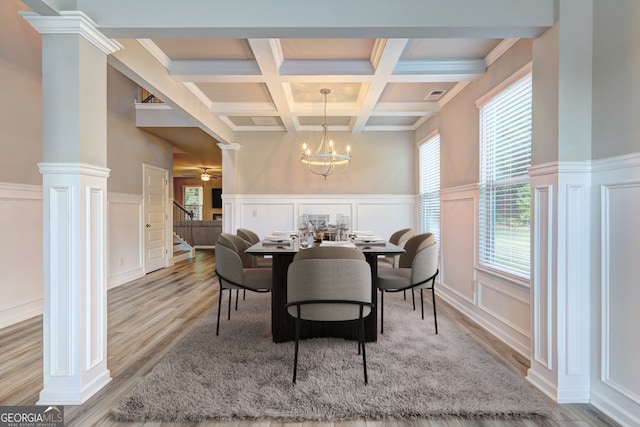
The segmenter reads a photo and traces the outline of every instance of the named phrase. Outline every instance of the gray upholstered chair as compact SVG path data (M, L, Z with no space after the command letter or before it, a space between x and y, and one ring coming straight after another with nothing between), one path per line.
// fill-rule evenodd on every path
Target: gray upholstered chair
M248 243L241 238L227 233L221 233L216 243L215 248L216 268L215 273L219 280L220 290L219 295L216 334L219 335L219 328L222 296L223 290L229 289L229 298L228 319L230 319L231 308L232 290L248 290L256 292L269 292L272 288L272 270L269 268L254 268L251 256L245 253ZM237 298L236 300L236 310L237 308Z
M295 347L293 383L296 382L300 328L300 321L336 321L359 320L359 332L358 355L362 351L365 384L368 384L364 332L364 319L372 310L371 270L362 253L356 249L343 247L315 247L299 251L288 268L287 285L287 312L295 318Z
M388 241L393 244L402 247L405 245L406 241L410 239L414 234L412 228L405 228L395 232L390 236ZM386 256L378 258L378 268L387 267L393 267L397 268L399 260L399 255L386 255Z
M400 255L398 268L386 268L378 270L377 286L381 293L380 307L381 319L381 333L383 333L384 309L384 292L398 292L408 290L420 289L420 294L422 313L422 319L424 319L423 289L431 289L432 297L435 327L436 335L438 332L434 286L438 271L438 256L439 246L431 232L414 236L405 243L405 253Z
M238 228L236 234L238 236L252 244L252 245L260 242L260 237L254 232L248 229L242 228ZM266 258L263 256L254 256L254 266L261 268L270 268L272 265L272 258Z

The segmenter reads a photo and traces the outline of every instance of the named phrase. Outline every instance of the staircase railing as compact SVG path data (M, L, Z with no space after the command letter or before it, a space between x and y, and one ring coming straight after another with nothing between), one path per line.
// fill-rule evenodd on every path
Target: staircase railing
M189 226L184 226L184 221L192 221L194 217L194 213L184 208L184 207L174 200L173 203L173 217L174 221L173 226L173 231L193 247L193 227Z
M194 212L186 209L176 201L174 199L173 203L173 207L174 209L173 216L174 220L193 220L194 214Z

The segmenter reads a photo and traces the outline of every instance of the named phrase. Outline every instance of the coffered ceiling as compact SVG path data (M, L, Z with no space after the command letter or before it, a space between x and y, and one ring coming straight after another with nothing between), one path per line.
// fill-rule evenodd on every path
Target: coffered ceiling
M493 52L510 44L514 39L430 39L312 38L227 39L146 39L139 42L166 66L171 77L187 86L216 115L233 131L284 131L289 132L322 130L324 100L319 89L326 88L332 90L327 99L327 122L332 130L353 132L414 130L440 108L456 91L456 85L476 79L484 73Z
M184 85L233 131L282 131L286 132L319 131L324 120L324 97L319 91L324 88L331 89L326 105L327 123L331 131L362 132L389 131L413 131L434 114L466 84L482 75L489 64L514 43L517 39L472 38L438 39L303 38L257 39L226 38L222 39L146 39L138 41L163 64L172 78ZM175 156L176 176L195 173L189 154L197 150L197 145L180 139L173 129L159 127L149 130L182 146L181 155ZM213 166L213 159L202 159L203 152L195 163Z

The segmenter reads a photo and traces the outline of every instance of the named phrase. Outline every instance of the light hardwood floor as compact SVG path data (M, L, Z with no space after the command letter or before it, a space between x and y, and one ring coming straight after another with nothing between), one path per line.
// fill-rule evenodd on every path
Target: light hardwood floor
M537 420L472 420L459 418L404 420L360 420L345 422L310 422L286 424L268 421L206 422L198 424L182 423L117 423L109 415L109 411L192 327L198 319L217 307L217 285L214 278L215 257L212 250L198 250L195 260L183 261L169 268L157 271L108 292L108 364L113 380L104 388L83 405L65 407L65 426L225 426L231 427L252 426L307 426L320 427L329 426L344 427L377 426L449 427L496 426L560 426L564 427L613 426L618 425L589 404L553 405L552 417ZM34 405L42 388L42 317L37 317L0 330L0 405ZM528 367L528 361L439 300L438 315L447 316L477 341L501 363L523 378Z

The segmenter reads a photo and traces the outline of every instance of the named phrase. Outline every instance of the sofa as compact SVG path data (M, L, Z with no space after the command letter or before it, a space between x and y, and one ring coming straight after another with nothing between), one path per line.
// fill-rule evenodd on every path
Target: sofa
M195 247L210 247L214 246L222 230L222 220L176 220L174 223L174 232Z

